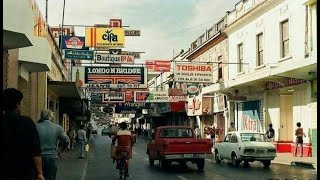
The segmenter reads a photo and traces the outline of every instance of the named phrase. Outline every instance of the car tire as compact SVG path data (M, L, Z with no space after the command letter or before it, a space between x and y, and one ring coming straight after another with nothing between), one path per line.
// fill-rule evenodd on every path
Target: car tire
M216 150L215 155L215 160L217 164L220 164L221 162L221 160L219 152Z
M237 158L237 157L235 153L234 153L231 155L232 163L235 167L239 167L240 163L239 159L238 161Z
M198 171L203 171L205 163L205 160L203 159L199 159L196 164L197 164Z
M264 168L269 168L271 164L271 160L267 160L263 161Z

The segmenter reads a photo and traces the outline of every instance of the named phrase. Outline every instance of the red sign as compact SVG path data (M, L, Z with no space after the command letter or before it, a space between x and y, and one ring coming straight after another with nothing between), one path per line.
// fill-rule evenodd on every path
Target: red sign
M174 103L170 103L170 106L171 112L181 112L185 111L185 102L172 102Z
M170 72L171 66L171 61L165 60L146 60L146 64L148 71L157 72Z

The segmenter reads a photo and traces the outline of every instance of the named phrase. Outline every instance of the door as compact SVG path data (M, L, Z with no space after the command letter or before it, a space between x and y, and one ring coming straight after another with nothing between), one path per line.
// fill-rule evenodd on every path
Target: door
M280 95L280 125L279 140L282 141L292 141L293 137L292 138L293 126L293 106L292 95Z
M229 155L229 151L231 153L229 149L229 146L231 138L231 134L227 134L225 138L220 147L222 147L219 150L220 157L224 159L230 159Z

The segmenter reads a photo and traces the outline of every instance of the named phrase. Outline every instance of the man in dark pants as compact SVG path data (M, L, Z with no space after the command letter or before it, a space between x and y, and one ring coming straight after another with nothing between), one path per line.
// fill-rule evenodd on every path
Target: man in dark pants
M2 101L4 106L4 115L2 123L3 127L2 132L4 137L2 142L3 152L1 155L1 161L3 164L3 168L1 173L2 177L1 179L7 180L11 179L20 180L32 180L30 179L44 180L42 169L42 163L40 154L41 152L40 147L40 143L38 133L35 124L31 118L24 116L20 115L21 102L23 98L23 94L18 90L13 88L9 88L3 91L3 97Z

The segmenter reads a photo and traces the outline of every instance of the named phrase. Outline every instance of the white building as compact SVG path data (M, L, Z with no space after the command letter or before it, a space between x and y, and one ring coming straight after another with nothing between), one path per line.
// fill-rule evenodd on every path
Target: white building
M229 80L221 83L204 88L203 91L207 93L218 92L224 92L228 94L230 116L235 119L237 130L248 129L266 132L269 123L272 123L275 130L275 139L279 152L294 152L296 122L301 122L303 128L307 136L304 140L304 156L311 155L312 143L316 144L316 138L312 138L316 132L316 108L317 104L316 95L317 54L316 49L316 1L296 0L243 0L236 4L235 9L227 13L227 26L224 31L228 37L228 61L235 64L229 66Z

